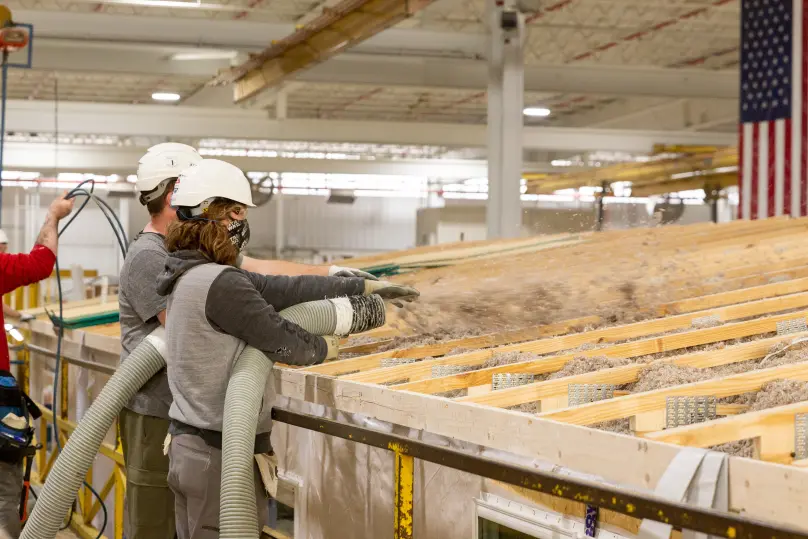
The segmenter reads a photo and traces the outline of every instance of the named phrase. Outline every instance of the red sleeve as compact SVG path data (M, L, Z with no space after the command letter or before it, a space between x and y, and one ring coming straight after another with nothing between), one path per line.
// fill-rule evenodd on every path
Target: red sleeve
M0 254L0 294L5 294L19 287L40 281L48 277L53 270L56 258L53 252L48 248L42 245L35 245L31 252L27 254Z

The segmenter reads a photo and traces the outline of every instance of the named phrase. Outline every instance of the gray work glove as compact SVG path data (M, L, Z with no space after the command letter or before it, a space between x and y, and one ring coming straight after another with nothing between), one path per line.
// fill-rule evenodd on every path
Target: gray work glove
M22 323L27 322L29 322L36 319L36 316L29 314L22 314L20 317L19 321Z
M386 281L374 281L366 280L365 283L364 295L376 294L380 296L385 300L395 300L393 304L397 304L401 301L411 302L421 294L415 289L411 287L400 285Z
M358 269L333 265L329 269L329 276L345 277L350 278L363 278L363 279L376 281L379 278L369 273Z
M327 349L327 354L325 360L333 360L337 359L339 351L339 346L340 338L336 336L332 335L324 336L322 338L326 341Z

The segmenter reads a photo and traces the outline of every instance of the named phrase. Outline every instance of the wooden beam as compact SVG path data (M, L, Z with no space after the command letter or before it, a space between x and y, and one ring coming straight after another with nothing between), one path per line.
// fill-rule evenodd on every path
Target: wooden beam
M460 402L470 402L492 406L503 407L515 406L519 404L566 396L569 384L607 384L622 385L636 382L639 373L654 363L669 363L683 367L705 368L758 359L766 356L772 347L784 342L788 342L798 337L808 336L807 332L763 339L727 347L723 349L692 353L659 360L652 362L646 362L600 370L588 373L539 382L492 392L455 399ZM407 389L415 384L403 384L393 389Z
M780 282L698 297L689 298L662 305L659 309L660 316L672 313L689 312L707 309L730 304L734 304L767 298L808 291L808 277Z
M520 350L518 345L448 357L441 360L434 360L351 375L345 378L367 382L375 382L408 379L423 382L417 386L407 385L408 390L431 393L436 393L490 383L493 373L524 373L543 374L559 370L568 362L576 357L601 356L627 358L653 354L749 336L775 332L777 322L806 317L807 310L710 328L688 331L644 339L592 350L587 350L488 368L440 378L430 378L432 364L478 366L496 353L507 351L536 351L526 346Z
M716 293L720 291L733 290L752 287L771 283L778 279L783 280L787 280L808 277L808 265L802 265L796 267L763 273L757 273L743 277L738 277L725 281L709 284L702 284L695 286L680 289L681 298L689 298Z
M537 359L468 372L450 377L434 378L428 381L445 391L490 383L493 374L502 373L522 373L543 374L559 370L575 357L585 357L602 356L624 358L643 356L738 338L768 333L776 331L776 322L781 321L805 318L808 311L794 313L711 328L686 332L630 342L605 348ZM486 402L489 406L501 405L492 402L495 398L500 402L506 401L506 397L498 397L498 391L494 397ZM518 404L509 396L506 406Z
M494 353L521 352L544 354L575 348L587 344L614 342L691 327L694 319L708 317L717 317L719 321L733 320L808 306L808 292L773 299L769 299L694 313L679 315L559 337L504 346L494 350L482 350L439 359L421 361L415 364L379 369L348 375L344 378L351 380L374 383L380 383L404 380L414 381L430 379L433 365L458 365L475 366L480 365L492 357ZM435 393L448 390L426 382L425 385L412 390ZM452 389L470 387L461 385ZM481 383L473 383L469 385L481 385ZM608 349L602 348L599 352Z
M793 461L793 453L795 449L794 428L795 415L808 412L808 402L797 403L734 416L647 434L646 438L664 442L697 447L709 447L729 442L747 439L759 439L759 457L763 460L782 463L789 463Z
M702 381L684 385L679 385L648 392L637 393L627 396L539 414L538 417L578 425L589 425L629 417L637 414L664 409L667 397L680 396L713 396L721 398L758 390L767 383L779 379L790 379L808 381L808 362L790 364Z
M417 358L441 356L457 348L477 349L530 340L545 336L564 334L573 328L601 322L600 316L587 316L556 323L474 337L442 341L437 343L395 350L390 350L366 356L331 362L307 368L304 370L321 374L336 375L380 368L382 359L391 358Z
M676 446L540 419L528 414L453 401L437 397L393 390L380 386L351 382L341 379L297 371L277 371L275 378L278 395L415 429L544 461L582 473L591 474L622 484L652 490L679 450ZM773 464L730 456L729 465L731 470L729 489L730 511L746 513L750 517L776 521L808 530L802 509L804 500L808 498L808 470L777 468Z

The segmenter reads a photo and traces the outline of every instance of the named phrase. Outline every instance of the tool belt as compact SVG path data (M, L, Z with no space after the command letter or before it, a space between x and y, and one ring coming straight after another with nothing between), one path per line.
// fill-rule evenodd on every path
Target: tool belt
M30 448L33 442L34 430L30 422L31 418L35 420L41 417L41 412L33 401L19 386L15 378L8 371L0 370L0 461L11 463L20 463L25 456L29 456Z
M218 431L203 429L189 425L172 418L168 432L172 437L187 434L200 437L208 446L221 450L222 448L222 433ZM273 453L270 432L259 434L255 437L254 450L254 454Z

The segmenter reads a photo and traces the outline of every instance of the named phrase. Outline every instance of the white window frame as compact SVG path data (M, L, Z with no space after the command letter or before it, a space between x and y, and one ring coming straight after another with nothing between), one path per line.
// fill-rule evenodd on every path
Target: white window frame
M479 498L475 499L475 508L473 514L473 520L472 539L479 539L479 518L484 519L534 537L538 539L551 539L570 538L579 539L586 538L585 525L582 519L574 518L522 504L490 493L482 492ZM597 530L596 539L627 539L634 535L622 535L600 529Z
M300 476L282 469L278 469L279 488L294 489L294 537L298 537L302 538L307 537L306 498L306 485L304 480ZM280 483L286 483L285 487L281 487Z

